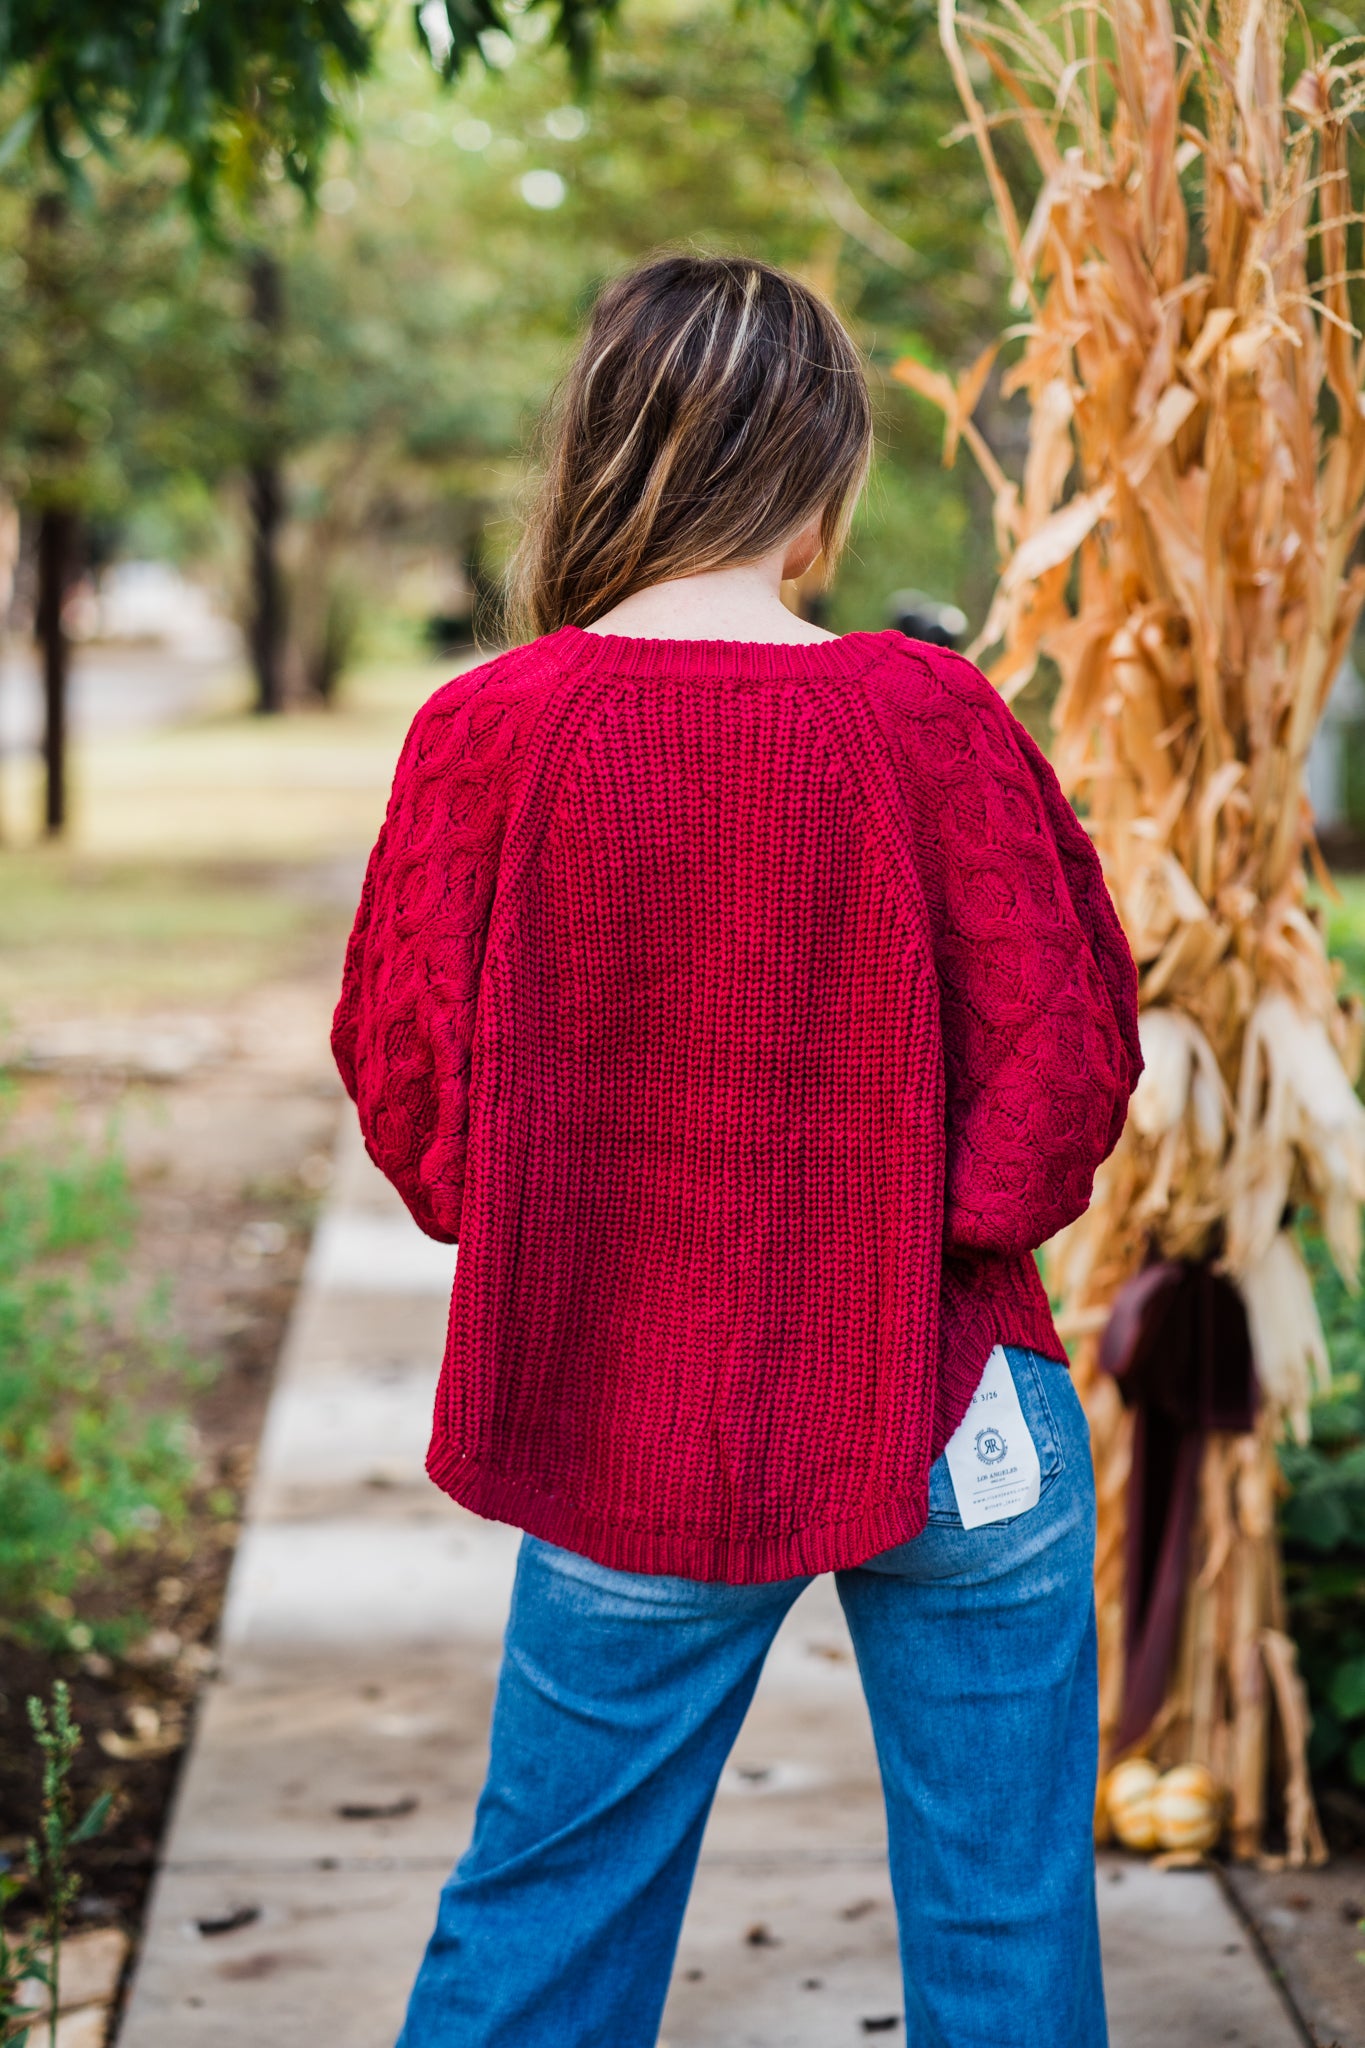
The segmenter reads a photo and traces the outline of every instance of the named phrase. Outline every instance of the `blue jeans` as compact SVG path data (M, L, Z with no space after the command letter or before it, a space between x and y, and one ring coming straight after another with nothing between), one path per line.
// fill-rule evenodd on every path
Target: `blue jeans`
M1103 2048L1107 2040L1095 1904L1092 1822L1097 1756L1093 1482L1087 1425L1066 1366L1019 1347L1005 1347L1025 1418L1039 1448L1043 1491L1027 1513L964 1531L943 1457L931 1470L929 1523L919 1537L836 1574L873 1726L882 1777L910 2048ZM707 1813L776 1629L809 1578L741 1585L615 1571L529 1536L523 1537L492 1723L490 1763L469 1848L446 1885L397 2048L654 2048Z

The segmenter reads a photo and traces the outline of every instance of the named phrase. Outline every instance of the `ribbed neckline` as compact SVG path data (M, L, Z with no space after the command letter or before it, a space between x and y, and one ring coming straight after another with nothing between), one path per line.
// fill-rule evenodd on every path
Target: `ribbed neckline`
M859 673L902 636L893 629L851 632L823 642L791 643L714 639L678 639L591 633L567 623L547 637L580 663L607 668L614 674L635 676L662 675L690 679L770 679Z

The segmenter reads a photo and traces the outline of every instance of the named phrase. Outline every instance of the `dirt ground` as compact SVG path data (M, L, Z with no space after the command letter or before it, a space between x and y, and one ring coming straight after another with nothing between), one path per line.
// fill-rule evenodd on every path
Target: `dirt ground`
M74 1773L80 1807L105 1790L115 1798L111 1824L81 1852L81 1918L136 1926L211 1646L281 1338L304 1259L315 1205L326 1183L341 1096L327 1053L327 1028L344 925L339 903L312 919L296 974L252 989L214 1014L217 1037L177 1078L142 1079L99 1052L99 1032L86 1029L87 1049L50 1072L20 1073L11 1130L26 1147L74 1132L97 1139L115 1115L139 1213L127 1261L131 1299L160 1284L168 1290L168 1326L195 1363L197 1383L175 1391L196 1432L197 1480L187 1522L111 1568L110 1579L81 1604L82 1619L134 1612L146 1618L126 1656L45 1654L0 1640L0 1852L15 1856L38 1818L38 1770L24 1705L30 1693L48 1697L55 1677L66 1678L85 1739ZM163 1011L153 1027L167 1044L177 1020Z

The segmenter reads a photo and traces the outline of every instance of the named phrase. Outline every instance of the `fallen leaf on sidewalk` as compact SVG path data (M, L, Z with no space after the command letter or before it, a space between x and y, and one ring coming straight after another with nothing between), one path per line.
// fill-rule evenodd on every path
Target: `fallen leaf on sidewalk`
M262 1914L258 1905L244 1905L221 1914L197 1919L194 1924L201 1936L214 1937L231 1933L254 1923Z
M780 1946L779 1940L765 1923L760 1922L753 1925L747 1929L743 1938L748 1945L760 1947Z
M344 1820L365 1821L393 1819L404 1817L417 1809L419 1802L417 1797L409 1795L387 1803L365 1803L361 1802L343 1803L335 1809L338 1817Z

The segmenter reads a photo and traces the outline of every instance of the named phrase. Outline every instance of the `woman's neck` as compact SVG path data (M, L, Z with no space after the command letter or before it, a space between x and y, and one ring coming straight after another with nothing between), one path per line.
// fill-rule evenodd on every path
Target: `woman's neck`
M780 594L785 551L760 562L721 568L659 583L631 595L585 627L588 632L645 638L727 640L790 644L806 644L838 637L800 618L783 603Z

